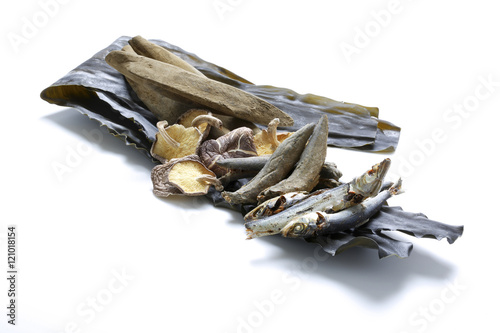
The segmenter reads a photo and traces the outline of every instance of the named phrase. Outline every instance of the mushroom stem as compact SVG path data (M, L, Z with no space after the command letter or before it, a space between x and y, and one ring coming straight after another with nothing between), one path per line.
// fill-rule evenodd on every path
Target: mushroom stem
M164 120L163 121L159 121L157 124L157 126L159 133L166 143L176 148L180 146L180 143L175 140L167 133L166 129L168 125L168 122Z
M219 119L213 116L209 115L199 115L192 120L191 126L196 127L202 124L206 123L210 125L219 129L222 129L223 125L223 122Z
M211 175L203 175L196 178L197 181L205 183L211 185L213 185L217 191L222 191L224 188L220 180L215 177Z
M280 121L279 118L274 118L268 125L268 127L266 132L272 145L275 147L276 147L281 143L278 141L277 134L277 128L279 124Z

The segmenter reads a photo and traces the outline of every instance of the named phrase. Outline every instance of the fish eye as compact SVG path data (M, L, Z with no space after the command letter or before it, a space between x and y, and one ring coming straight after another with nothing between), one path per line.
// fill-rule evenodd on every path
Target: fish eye
M304 230L304 224L300 223L298 224L296 224L294 228L294 232L300 232Z

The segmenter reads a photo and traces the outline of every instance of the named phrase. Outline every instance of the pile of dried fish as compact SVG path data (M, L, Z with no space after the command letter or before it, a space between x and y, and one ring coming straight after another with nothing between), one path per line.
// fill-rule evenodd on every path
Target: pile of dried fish
M412 244L386 236L383 231L400 231L417 237L446 238L451 244L463 233L463 226L451 226L427 219L424 215L403 212L400 208L387 206L387 199L401 192L402 180L393 183L384 181L391 160L385 159L348 183L340 181L342 174L334 163L326 162L327 145L373 151L390 151L395 149L400 129L387 122L377 119L379 109L339 102L313 95L300 95L286 89L255 85L222 68L206 62L178 48L161 41L151 42L139 36L132 38L121 38L41 93L42 98L52 103L76 107L107 126L111 133L120 136L128 143L145 150L147 154L159 162L152 170L153 194L162 197L177 195L195 196L206 195L216 205L238 210L244 214L248 239L279 234L288 238L299 238L319 244L333 255L353 246L377 248L381 257L392 255L408 257Z

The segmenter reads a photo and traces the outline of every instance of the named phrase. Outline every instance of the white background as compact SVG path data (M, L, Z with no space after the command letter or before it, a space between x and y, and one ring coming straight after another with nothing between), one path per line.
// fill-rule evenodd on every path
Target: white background
M498 7L491 1L389 1L296 1L230 0L105 2L93 0L81 1L30 0L4 3L1 13L2 37L2 73L0 265L0 332L306 332L414 332L491 331L498 315L498 276L492 270L498 261L497 168L496 163L500 98L500 59ZM414 239L413 253L408 259L388 258L379 261L376 251L358 248L328 259L312 245L278 237L246 241L240 214L212 207L204 198L158 199L153 195L149 172L153 165L141 152L125 145L76 110L48 104L39 98L40 91L122 35L162 39L233 71L257 84L269 84L380 108L380 117L402 127L400 145L394 154L375 154L329 148L327 160L335 161L348 181L388 155L393 161L391 177L403 176L406 193L392 199L390 203L449 224L465 225L464 236L451 246L445 241ZM18 227L18 314L16 327L7 324L6 233L9 223ZM349 43L358 52L346 57L341 48ZM53 166L64 164L71 170L59 176ZM104 134L93 141L84 136L85 131ZM369 36L363 40L360 31L368 30Z

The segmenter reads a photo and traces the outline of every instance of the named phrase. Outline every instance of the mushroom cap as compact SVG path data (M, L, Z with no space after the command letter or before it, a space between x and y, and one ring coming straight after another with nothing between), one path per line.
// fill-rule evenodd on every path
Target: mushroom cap
M167 177L168 181L179 189L183 193L187 195L202 195L207 193L210 186L211 185L198 180L199 176L207 175L215 177L214 173L206 168L200 161L188 159L174 163Z
M202 162L219 177L225 175L229 170L216 164L216 160L228 158L254 156L257 154L253 139L253 133L250 128L240 127L222 136L215 140L207 140L201 144L198 150L198 154Z
M175 124L166 128L165 130L168 135L172 139L178 143L178 145L174 145L166 141L163 136L159 133L156 134L156 139L151 149L151 155L163 163L172 159L179 158L195 154L198 147L202 140L202 135L198 129L194 127L184 127L183 125Z
M171 195L179 195L194 196L207 194L211 185L219 185L214 173L205 167L197 155L190 155L182 158L174 159L164 164L156 166L152 171L153 191L156 195L164 197Z
M192 123L195 118L201 115L211 115L213 114L209 111L204 109L190 109L184 113L178 118L177 123L177 124L182 125L187 128L192 126L191 125ZM210 124L206 123L200 123L199 125L195 126L200 132L203 136L203 138L206 138L210 130Z
M257 153L258 156L267 155L273 154L277 147L274 143L267 130L263 130L254 135L254 141ZM281 133L277 133L277 141L280 143L286 139L294 133L292 132L283 132Z

